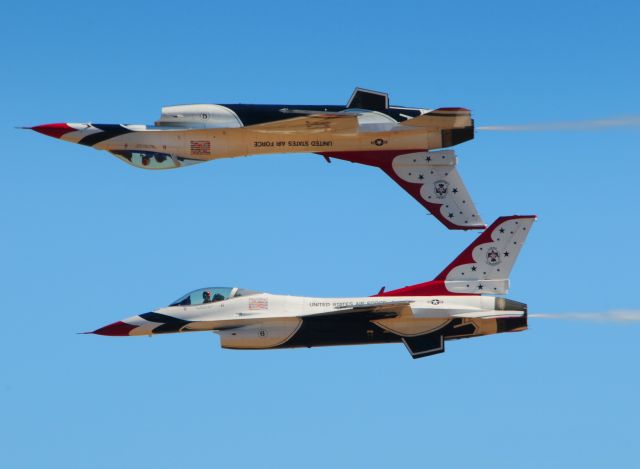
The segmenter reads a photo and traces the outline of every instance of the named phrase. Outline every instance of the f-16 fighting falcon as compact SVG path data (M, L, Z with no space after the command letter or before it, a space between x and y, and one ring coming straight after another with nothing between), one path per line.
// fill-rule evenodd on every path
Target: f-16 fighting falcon
M335 158L380 168L450 229L481 229L486 227L478 213L456 169L457 159L453 150L429 151L453 146L474 138L474 124L469 110L462 108L442 108L434 110L394 106L390 106L387 94L357 88L346 105L300 105L198 104L163 107L160 119L152 126L84 123L60 123L40 125L29 128L45 135L107 151L129 164L143 169L171 169L221 158L278 153L318 153L329 162Z
M139 336L192 331L212 331L221 337L221 347L233 349L262 349L403 342L414 359L444 352L445 340L468 338L504 332L522 331L527 328L527 304L491 295L507 294L509 284L509 274L534 221L535 216L509 216L499 218L487 229L433 280L386 292L384 287L372 297L338 298L318 298L278 295L237 288L210 287L192 291L167 306L102 327L92 333L107 336Z

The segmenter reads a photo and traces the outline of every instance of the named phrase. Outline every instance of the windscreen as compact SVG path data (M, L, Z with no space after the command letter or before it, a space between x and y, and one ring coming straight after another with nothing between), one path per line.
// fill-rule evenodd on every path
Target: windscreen
M195 290L187 294L170 304L170 306L182 306L197 305L214 302L223 301L231 297L234 289L229 287L208 287Z
M170 154L151 151L121 150L114 150L109 152L124 162L133 166L144 169L160 170L165 169L171 169L201 163L206 160L203 160L174 156Z

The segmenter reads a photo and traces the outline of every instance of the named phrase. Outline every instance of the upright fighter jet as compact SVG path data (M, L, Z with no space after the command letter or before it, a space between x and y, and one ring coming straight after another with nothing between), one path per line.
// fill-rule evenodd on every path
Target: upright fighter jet
M457 158L452 150L430 151L456 145L474 138L474 124L469 110L462 108L442 108L434 110L389 105L388 94L357 88L346 105L296 105L198 104L163 107L160 119L151 126L141 125L75 123L60 123L40 125L30 128L45 135L107 151L129 164L143 169L171 169L221 158L277 153L317 153L329 160L333 158L379 167L450 229L481 229L486 227L478 213L456 169Z
M527 304L491 295L507 294L509 284L509 274L534 221L535 216L510 216L499 218L472 243L432 281L385 292L384 288L371 297L319 298L278 295L237 288L212 287L192 291L165 307L125 319L98 329L92 333L107 336L138 336L195 331L211 331L221 336L221 347L233 349L259 349L403 342L414 359L444 352L444 341L527 329Z

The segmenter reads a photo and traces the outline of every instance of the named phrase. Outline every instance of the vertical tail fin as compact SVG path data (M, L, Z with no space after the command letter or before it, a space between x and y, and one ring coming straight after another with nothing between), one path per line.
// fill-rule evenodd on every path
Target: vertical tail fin
M461 230L482 229L486 227L477 210L456 168L457 158L453 150L434 151L383 150L374 152L368 151L346 152L322 152L321 155L367 165L379 167L398 184L436 217L442 223L448 228Z
M410 286L400 289L383 293L378 296L395 296L459 294L507 294L509 286L509 276L515 262L536 217L532 215L522 216L502 216L483 232L432 281Z
M448 291L459 293L488 293L503 294L507 293L509 286L509 275L536 217L532 216L508 216L499 218L488 228L434 279L444 282Z

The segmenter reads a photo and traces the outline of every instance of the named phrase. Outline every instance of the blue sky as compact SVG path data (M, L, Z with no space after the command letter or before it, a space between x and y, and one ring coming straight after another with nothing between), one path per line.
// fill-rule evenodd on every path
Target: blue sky
M123 339L74 334L167 304L190 289L208 285L228 285L278 293L326 296L364 295L433 278L476 234L448 232L379 170L308 155L279 155L219 161L176 171L147 172L128 167L109 155L12 128L52 122L152 123L163 105L198 102L343 103L357 86L389 92L392 104L423 107L462 106L472 109L478 126L638 115L640 107L638 2L370 2L225 2L139 3L115 2L12 2L4 6L0 33L1 89L0 135L4 148L0 173L2 328L0 334L0 466L13 468L66 467L342 467L408 466L521 468L632 467L637 458L640 409L638 365L640 325L531 320L529 331L449 343L445 354L413 361L401 345L248 352L220 350L217 337L206 333ZM637 308L639 130L615 129L595 132L483 133L457 148L460 171L486 222L502 214L535 213L540 216L513 271L510 298L527 302L532 312L574 312Z

